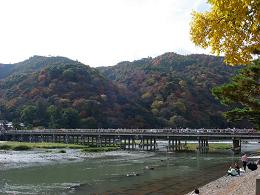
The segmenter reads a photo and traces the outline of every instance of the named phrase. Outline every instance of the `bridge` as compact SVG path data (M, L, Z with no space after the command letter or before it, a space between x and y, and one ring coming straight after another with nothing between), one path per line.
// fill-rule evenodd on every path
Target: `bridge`
M80 144L98 147L109 146L119 146L123 149L134 150L142 150L153 151L157 150L157 141L167 141L168 144L167 149L170 151L179 151L184 149L187 141L196 141L198 144L198 149L203 152L208 151L209 145L209 141L213 141L229 140L233 142L233 150L237 152L241 152L241 144L243 140L260 140L260 133L258 133L253 129L47 129L43 130L9 130L0 132L0 140L3 141L37 142L48 142L65 143Z

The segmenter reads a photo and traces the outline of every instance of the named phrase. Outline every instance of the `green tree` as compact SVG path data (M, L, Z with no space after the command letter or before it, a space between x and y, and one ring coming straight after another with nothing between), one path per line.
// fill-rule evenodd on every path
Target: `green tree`
M225 115L229 120L234 121L245 119L247 119L256 125L257 128L260 128L260 60L256 60L253 64L249 65L241 71L238 75L233 77L231 82L215 88L214 87L212 91L214 96L221 101L224 105L232 105L233 109L225 113Z
M63 109L62 115L63 127L66 128L79 128L80 124L80 119L78 111L72 108L65 108L67 109Z
M52 105L48 107L47 110L48 121L49 121L48 127L51 128L60 128L62 125L61 114L59 110L56 106Z
M63 75L65 78L65 79L73 81L74 79L75 81L76 76L75 71L71 68L69 69L67 69L63 71Z
M89 129L93 128L97 128L97 123L94 117L89 117L87 118L81 119L80 124L81 122L81 128L91 128Z
M22 109L20 114L21 118L21 121L25 123L26 126L31 125L33 125L33 123L37 116L37 110L36 106L31 105L27 105L29 106L26 106Z
M170 126L175 128L186 127L186 120L181 116L175 115L171 117L169 121Z
M16 119L15 118L12 122L14 129L18 130L22 128L19 121Z
M46 126L47 124L46 119L48 118L47 115L47 107L48 105L46 101L42 98L41 99L37 101L35 105L36 107L37 113L36 113L37 115L36 116L38 121L38 125L42 126Z
M6 118L6 116L5 116L7 112L7 110L4 104L1 103L0 106L0 120L5 120Z

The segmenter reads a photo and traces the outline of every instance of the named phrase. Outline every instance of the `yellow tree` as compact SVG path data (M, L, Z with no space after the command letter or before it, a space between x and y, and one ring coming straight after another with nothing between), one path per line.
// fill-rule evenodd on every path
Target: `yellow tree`
M233 65L238 64L248 64L252 59L252 54L260 54L260 49L260 0L207 0L211 7L210 11L202 13L194 12L191 24L191 31L190 31L192 40L196 45L205 48L211 48L211 52L218 55L222 53L225 55L225 62Z

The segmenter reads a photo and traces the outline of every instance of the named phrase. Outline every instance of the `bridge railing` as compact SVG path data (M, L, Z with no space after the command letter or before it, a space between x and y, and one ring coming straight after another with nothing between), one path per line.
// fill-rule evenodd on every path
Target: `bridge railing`
M47 134L51 134L55 133L60 134L58 133L63 134L67 133L72 134L88 133L99 134L253 134L257 133L255 129L172 129L168 128L170 129L53 129L31 130L9 130L2 133L5 134L42 134L40 133Z

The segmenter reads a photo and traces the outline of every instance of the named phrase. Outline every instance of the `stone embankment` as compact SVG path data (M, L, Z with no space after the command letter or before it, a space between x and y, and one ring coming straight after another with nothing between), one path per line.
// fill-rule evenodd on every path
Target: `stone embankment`
M203 186L199 188L200 194L201 195L251 195L255 195L256 193L256 178L260 176L260 169L259 165L257 170L253 171L247 169L246 173L241 173L241 175L232 177L233 176L224 176ZM187 194L187 195L191 194L191 192Z

